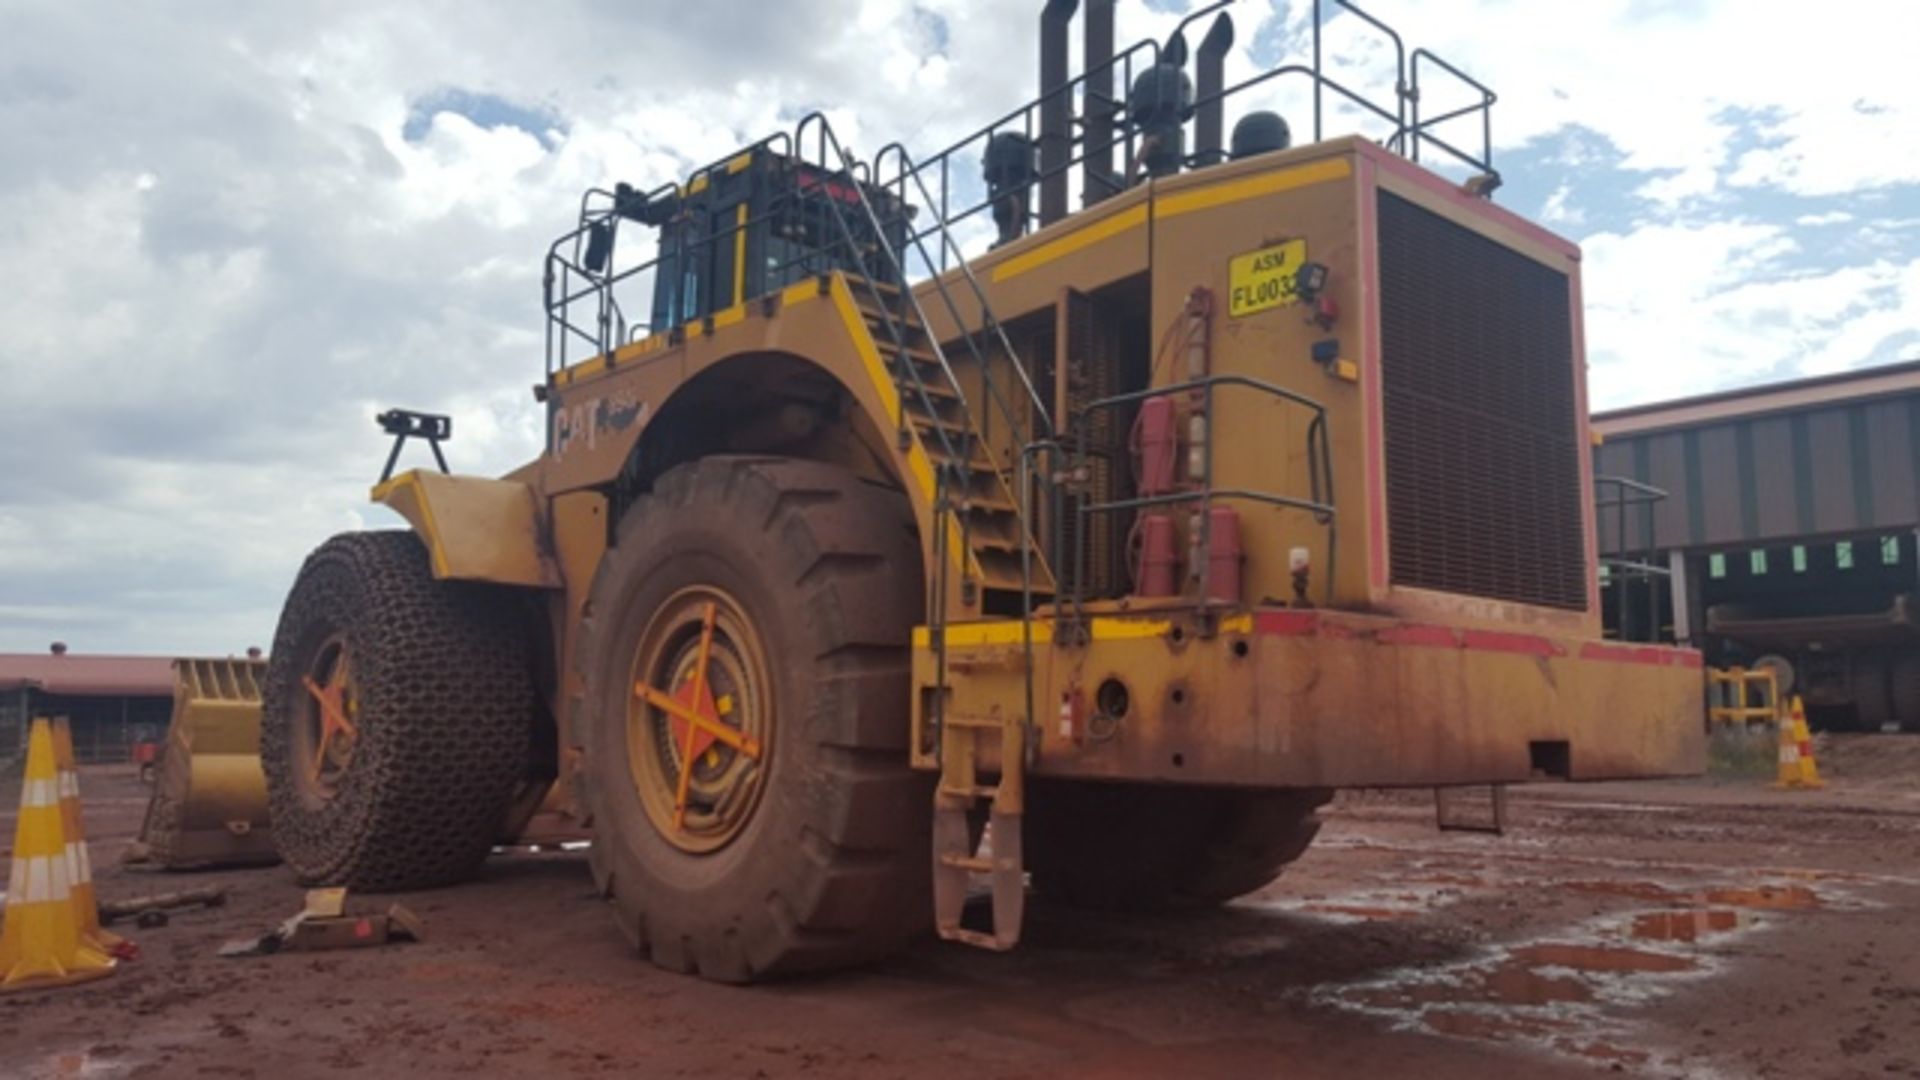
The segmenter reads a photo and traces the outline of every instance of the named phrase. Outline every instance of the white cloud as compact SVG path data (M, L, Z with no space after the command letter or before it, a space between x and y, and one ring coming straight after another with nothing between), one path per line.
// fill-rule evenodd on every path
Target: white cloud
M1824 271L1801 265L1798 250L1780 226L1747 222L1643 228L1627 235L1601 234L1585 243L1586 321L1595 408L1600 409L1702 392L1787 373L1822 374L1895 358L1884 351L1891 344L1914 344L1914 312L1920 311L1920 257Z
M346 3L292 9L227 1L185 9L136 4L17 6L0 48L0 364L8 415L0 441L0 648L37 649L60 637L81 649L236 650L269 638L281 595L304 552L330 532L391 520L363 500L387 447L369 420L378 407L407 405L455 414L454 464L466 471L502 472L538 451L541 414L526 391L540 371L539 257L589 186L622 179L651 188L821 107L858 153L901 138L924 155L1032 96L1036 0L821 0L807 4L562 0L532 17L519 5ZM1914 130L1917 108L1898 34L1859 34L1857 20L1806 19L1798 5L1702 0L1661 10L1635 0L1523 5L1491 0L1382 0L1377 12L1500 91L1493 133L1503 148L1584 126L1562 149L1572 179L1548 198L1542 216L1587 242L1588 331L1599 403L1641 400L1764 375L1851 366L1909 342L1920 318L1913 202L1886 196L1891 185L1920 180L1920 143L1889 135ZM1255 41L1303 43L1302 4L1242 0L1228 81L1247 78L1276 57L1253 55ZM402 135L417 103L447 89L492 96L555 122L539 132L441 110L412 141ZM1329 65L1373 96L1392 99L1382 43L1343 18L1329 32ZM1721 215L1750 184L1848 200L1845 210L1795 205L1796 221ZM1850 266L1797 246L1794 228L1855 223ZM1270 84L1256 100L1282 109L1302 142L1312 126L1304 80ZM1124 0L1118 36L1164 35L1180 17L1141 0ZM1624 184L1659 211L1643 223L1610 220L1600 210ZM1615 173L1598 139L1655 178ZM1427 113L1451 107L1446 88L1430 83ZM1329 135L1358 115L1329 102ZM971 251L987 242L984 221L963 231Z
M1601 133L1626 153L1627 167L1644 170L1718 170L1735 129L1727 111L1768 118L1760 134L1777 145L1742 156L1742 178L1812 195L1920 179L1920 141L1904 137L1920 123L1920 99L1910 78L1905 35L1873 31L1875 10L1885 17L1883 32L1907 10L1892 4L1862 5L1846 17L1809 17L1806 6L1784 0L1702 0L1662 5L1633 0L1516 4L1477 0L1421 0L1384 14L1410 40L1462 65L1500 94L1493 131L1503 145L1515 145L1575 123ZM1356 20L1342 19L1335 50L1364 33ZM1443 82L1422 77L1434 97L1446 92Z
M1569 205L1572 192L1572 184L1561 184L1549 197L1544 205L1540 215L1540 220L1550 225L1566 228L1577 228L1585 223L1585 214L1577 207Z

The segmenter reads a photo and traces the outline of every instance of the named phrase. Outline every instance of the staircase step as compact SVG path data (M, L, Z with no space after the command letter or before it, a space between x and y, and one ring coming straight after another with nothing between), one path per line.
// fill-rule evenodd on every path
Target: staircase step
M972 426L963 418L955 418L927 415L924 411L917 408L909 408L909 418L923 433L936 428L947 432L951 436L957 436L964 439L970 439L972 435ZM910 396L913 391L907 391Z
M1018 545L1020 538L1019 518L1012 510L998 507L987 507L976 502L966 510L966 520L968 535L977 543Z
M921 336L919 327L910 309L902 310L897 301L890 299L885 302L891 306L885 308L877 307L872 297L861 290L855 290L855 307L877 339L885 339L888 335L884 325L889 317L910 337Z
M975 545L974 553L982 572L981 584L986 588L1019 591L1023 586L1021 561L1017 552L991 547ZM1035 559L1032 568L1035 591L1050 591L1051 586L1047 579L1045 568Z
M901 294L900 288L895 284L880 280L849 275L848 282L849 286L854 292L856 296L863 294L869 294L869 289L877 291L890 298L898 298Z
M982 488L980 494L999 491L998 472L985 455L985 450L974 440L968 438L969 457L957 458L949 455L937 439L929 439L925 448L935 467L948 467L962 464L976 487L980 487L982 479L995 481L991 486Z
M941 926L938 930L939 936L943 939L997 952L1010 950L1017 942L1003 940L997 936L956 926Z
M958 412L963 402L960 393L944 380L923 379L922 383L935 408L947 412ZM925 414L925 407L919 395L919 389L909 381L896 381L895 385L902 400L910 410Z
M997 787L989 785L954 786L943 782L938 789L940 794L958 798L991 799L997 795L998 791Z
M923 370L922 378L926 381L926 372L941 373L944 382L944 371L939 357L930 349L910 341L903 353ZM896 358L902 355L902 350L882 331L875 334L875 342L881 357L889 361L890 367Z

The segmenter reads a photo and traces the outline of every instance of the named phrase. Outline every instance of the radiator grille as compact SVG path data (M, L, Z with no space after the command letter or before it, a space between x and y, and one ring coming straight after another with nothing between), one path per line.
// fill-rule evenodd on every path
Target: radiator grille
M1391 579L1396 584L1568 609L1587 606L1569 288L1566 276L1387 192L1379 193L1380 280L1385 459Z

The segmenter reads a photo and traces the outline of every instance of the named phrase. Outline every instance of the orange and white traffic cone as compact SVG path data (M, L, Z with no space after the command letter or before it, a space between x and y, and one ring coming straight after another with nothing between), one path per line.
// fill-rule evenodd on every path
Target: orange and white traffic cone
M1790 714L1781 720L1779 726L1779 761L1776 787L1808 789L1825 786L1819 775L1802 699L1796 694L1791 700Z
M97 898L91 875L89 851L83 824L77 770L69 722L64 716L53 720L56 767L58 771L58 789L67 857L69 887L80 922L83 938L101 952L111 954L124 945L126 939L103 928L100 921Z
M32 721L20 811L0 940L0 992L67 985L107 976L114 971L116 963L84 938L70 888L52 725L43 718Z

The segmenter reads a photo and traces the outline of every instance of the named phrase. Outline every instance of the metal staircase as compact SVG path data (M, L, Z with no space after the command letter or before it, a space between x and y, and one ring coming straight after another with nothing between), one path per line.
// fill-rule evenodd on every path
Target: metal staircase
M971 606L992 610L1019 610L1013 598L1023 591L1022 548L1029 534L1011 476L993 460L975 414L960 387L946 377L941 350L909 305L901 304L899 288L870 279L854 287L857 304L875 348L893 376L902 406L902 452L918 446L927 456L937 481L943 488L966 548L963 596L974 596ZM1040 594L1051 595L1051 581L1041 554Z
M939 213L926 231L904 230L911 253L930 269L946 254L957 256L958 270L929 276L926 290L960 332L959 346L987 407L977 407L929 323L925 309L907 279L906 262L863 184L854 181L865 171L840 144L823 116L803 119L795 141L803 153L813 130L818 162L836 170L858 207L826 201L840 238L867 273L846 275L871 338L900 392L899 452L924 453L934 473L936 580L931 583L927 624L936 666L935 690L927 719L936 733L940 767L935 797L933 860L936 928L942 937L996 950L1011 948L1019 938L1025 894L1021 828L1025 770L1034 746L1029 715L978 717L949 714L946 705L950 573L957 561L964 575L958 597L968 614L1011 611L1025 617L1036 593L1052 594L1052 574L1025 507L1031 505L989 450L988 428L997 418L1015 455L1052 437L1048 410ZM983 932L961 925L965 902L975 874L985 875L992 895L992 928ZM996 359L1011 369L1027 399L1026 418L1002 395L992 375ZM979 322L973 332L954 293L963 287ZM981 844L972 825L984 803L989 827ZM1023 476L1023 483L1047 485L1049 478ZM1031 671L1030 635L1024 665Z

